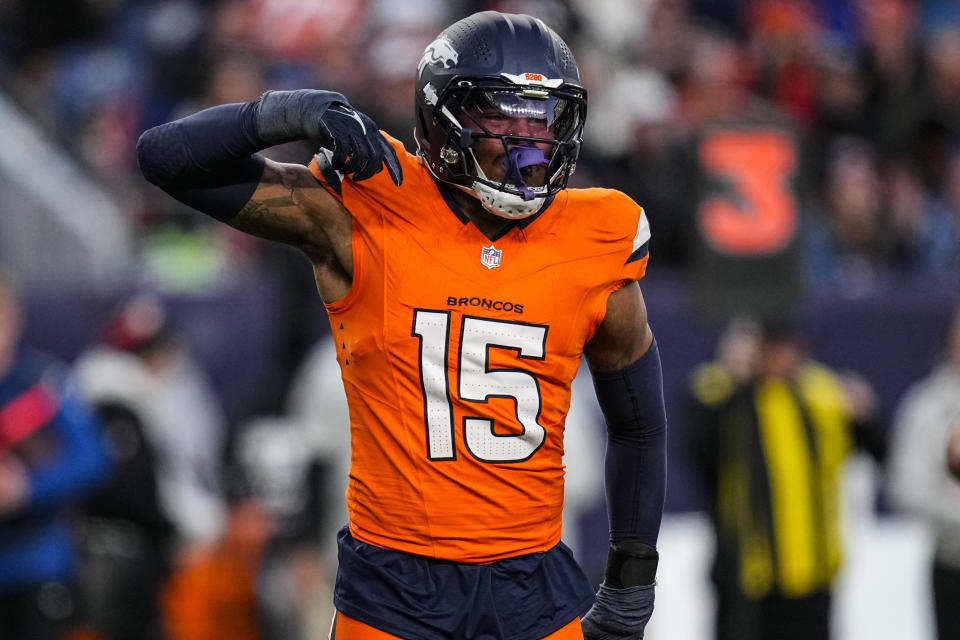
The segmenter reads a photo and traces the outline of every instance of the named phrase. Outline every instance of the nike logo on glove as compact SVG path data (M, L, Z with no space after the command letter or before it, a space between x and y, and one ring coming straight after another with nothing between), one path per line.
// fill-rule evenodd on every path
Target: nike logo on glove
M367 131L362 119L360 117L356 111L351 108L338 104L336 104L328 108L328 112L340 113L352 118L358 122L364 135L366 135Z
M326 142L333 150L332 164L336 170L351 176L356 181L368 179L386 167L393 182L398 186L403 182L402 169L394 149L381 133L375 123L366 115L341 102L330 104L318 123L327 133ZM336 121L331 115L349 119Z

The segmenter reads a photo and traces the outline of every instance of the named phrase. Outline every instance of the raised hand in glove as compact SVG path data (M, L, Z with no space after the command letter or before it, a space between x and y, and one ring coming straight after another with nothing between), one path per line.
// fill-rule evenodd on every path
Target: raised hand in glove
M331 162L334 168L358 181L372 177L386 166L388 173L395 184L400 185L402 181L402 170L394 148L387 142L372 119L353 108L342 94L329 91L304 89L292 91L268 91L260 98L257 115L257 131L263 141L272 144L304 139L316 140L324 148L332 152Z

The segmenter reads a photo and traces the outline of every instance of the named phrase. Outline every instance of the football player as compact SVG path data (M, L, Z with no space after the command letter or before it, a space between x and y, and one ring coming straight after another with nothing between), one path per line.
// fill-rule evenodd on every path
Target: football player
M337 640L364 638L640 638L653 609L659 527L664 499L666 426L660 359L638 283L646 269L649 228L643 209L617 190L566 188L580 150L587 100L573 55L561 38L537 18L488 11L472 15L446 28L425 50L416 72L414 155L337 93L317 90L267 91L257 102L217 106L143 133L137 148L144 177L182 201L242 231L299 247L309 258L328 311L350 409L352 460L347 495L349 523L340 533L333 633ZM596 595L561 539L563 427L573 378L585 354L608 426L605 472L611 543L604 581ZM274 163L256 153L271 145L300 139L315 140L321 150L309 166Z

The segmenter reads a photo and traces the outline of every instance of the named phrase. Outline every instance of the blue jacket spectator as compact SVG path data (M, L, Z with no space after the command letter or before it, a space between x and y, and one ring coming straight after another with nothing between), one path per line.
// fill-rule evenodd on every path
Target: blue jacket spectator
M75 557L70 517L71 506L110 472L97 420L71 389L58 365L42 355L18 346L20 323L19 307L13 284L0 271L0 638L56 639L59 630L73 612L74 598L70 588Z

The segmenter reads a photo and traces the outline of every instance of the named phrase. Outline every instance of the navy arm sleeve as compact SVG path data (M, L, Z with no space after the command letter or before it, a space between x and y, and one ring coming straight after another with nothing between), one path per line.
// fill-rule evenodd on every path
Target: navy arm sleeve
M151 128L141 135L137 144L138 163L145 178L182 202L222 221L228 221L237 214L253 195L261 178L266 161L256 152L269 146L258 134L256 122L256 102L216 106L175 121Z
M663 393L662 371L657 344L655 339L644 355L631 364L616 372L592 372L598 402L606 420L608 440L605 458L605 486L610 528L611 543L638 542L655 547L662 517L666 483L666 438L667 424Z

